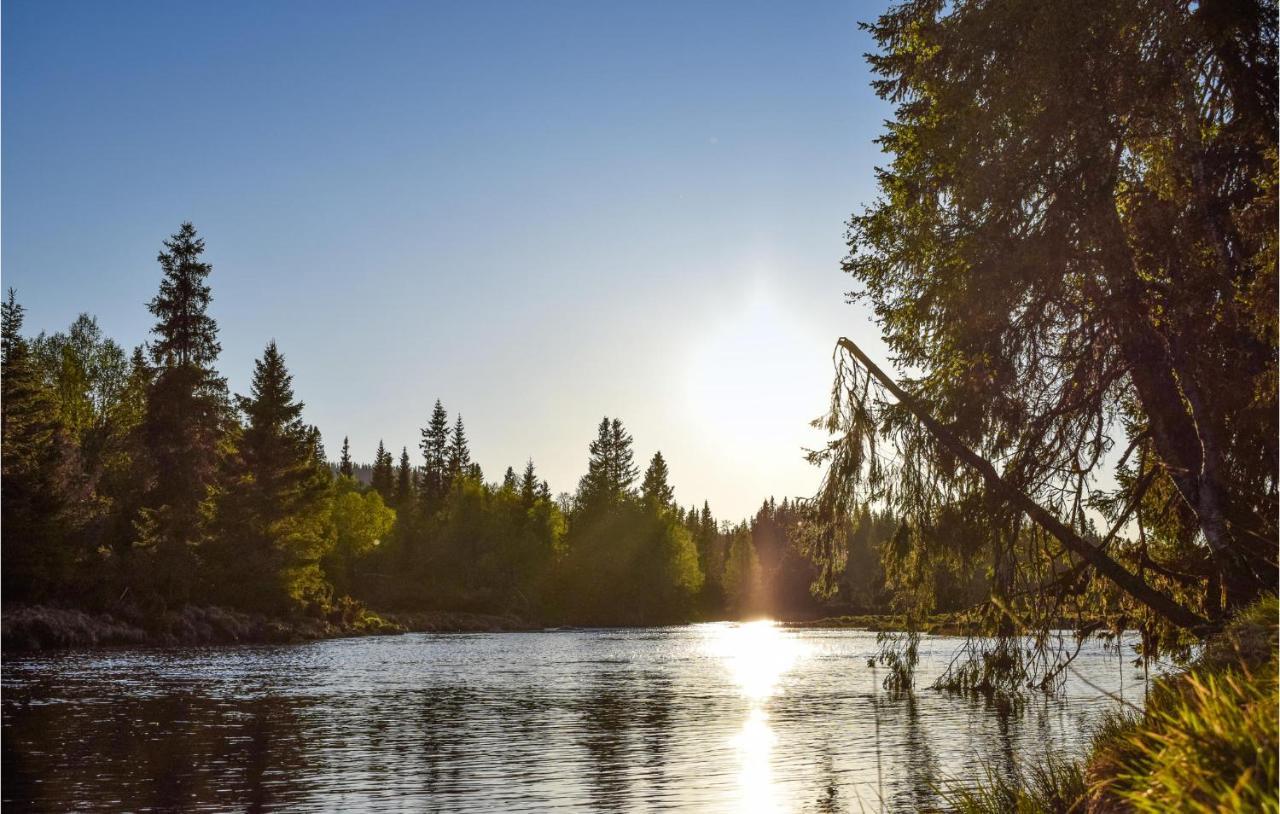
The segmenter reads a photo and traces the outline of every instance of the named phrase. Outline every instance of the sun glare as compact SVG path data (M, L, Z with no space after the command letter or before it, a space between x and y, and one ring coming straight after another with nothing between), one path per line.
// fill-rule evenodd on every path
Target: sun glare
M740 811L769 813L779 809L772 782L771 753L777 737L769 724L765 702L780 693L779 681L804 655L804 647L769 619L749 623L713 626L709 652L722 659L739 691L748 703L748 713L742 729L731 739L740 759L739 783Z
M688 369L687 394L689 409L712 438L730 450L742 448L743 438L752 438L752 449L758 452L762 444L784 444L794 453L796 430L820 411L826 388L825 356L808 329L785 311L776 298L761 290L739 311L723 320L696 349Z

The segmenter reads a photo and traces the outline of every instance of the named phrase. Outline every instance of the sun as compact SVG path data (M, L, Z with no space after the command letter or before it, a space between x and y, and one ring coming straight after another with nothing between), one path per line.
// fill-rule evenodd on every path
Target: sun
M824 352L824 342L795 315L788 312L780 299L759 287L746 303L723 318L695 348L688 368L686 389L688 409L707 438L728 449L739 449L748 438L756 451L779 445L793 458L807 422L821 412L830 377L829 353Z

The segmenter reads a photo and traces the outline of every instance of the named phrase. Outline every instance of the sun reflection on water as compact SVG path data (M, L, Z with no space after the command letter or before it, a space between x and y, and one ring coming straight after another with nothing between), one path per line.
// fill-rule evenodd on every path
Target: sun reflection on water
M739 787L740 803L737 810L749 812L771 812L780 810L773 787L771 752L777 738L768 721L766 701L780 693L779 680L802 658L804 649L800 642L769 620L742 624L714 626L709 651L723 660L739 690L748 703L748 713L742 729L731 739L740 759Z

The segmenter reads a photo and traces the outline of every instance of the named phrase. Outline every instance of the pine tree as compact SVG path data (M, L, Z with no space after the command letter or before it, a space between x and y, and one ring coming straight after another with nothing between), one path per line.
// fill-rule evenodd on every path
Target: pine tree
M449 430L447 414L440 400L436 399L428 426L422 429L420 446L424 460L421 495L428 515L434 512L448 490L448 458Z
M674 497L674 490L668 483L669 473L667 465L660 451L654 455L646 472L641 489L642 500L650 507L656 509L665 509L671 505Z
M387 504L392 501L394 486L393 461L391 454L387 450L380 439L372 468L371 486L383 499Z
M220 349L215 321L206 312L212 297L206 280L213 267L200 259L205 247L191 223L184 223L158 256L163 274L158 294L147 306L156 319L150 351L157 370L148 398L145 426L147 443L154 460L155 478L146 510L154 516L155 539L166 551L167 569L175 579L167 592L183 598L187 586L177 570L192 567L187 548L201 538L201 507L215 478L219 442L229 407L225 382L212 368Z
M301 421L302 403L296 400L283 356L273 340L256 363L249 396L236 397L246 423L234 458L226 491L218 502L216 521L219 533L212 556L219 569L221 597L234 604L269 611L283 611L322 599L325 587L318 564L332 543L325 501L331 477L316 430Z
M407 448L403 446L396 475L395 502L396 509L400 510L410 505L413 498L413 472Z
M504 474L502 490L513 494L517 492L519 487L519 482L513 468L508 466Z
M344 477L350 478L354 478L354 469L351 457L350 458L349 438L344 436L339 465L339 474Z
M447 450L448 461L447 470L451 479L470 476L473 472L471 468L472 464L462 416L459 414L456 419Z

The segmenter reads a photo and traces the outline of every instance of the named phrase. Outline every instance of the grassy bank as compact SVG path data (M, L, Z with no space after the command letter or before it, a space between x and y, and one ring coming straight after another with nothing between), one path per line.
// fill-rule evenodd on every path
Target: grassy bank
M988 775L975 786L953 787L944 794L950 810L964 814L1068 814L1118 814L1130 812L1275 812L1280 809L1277 788L1280 783L1277 685L1277 601L1272 597L1240 615L1222 634L1211 640L1198 660L1185 671L1156 683L1143 714L1112 714L1096 729L1089 755L1080 763L1054 759L1029 769L1018 783Z

